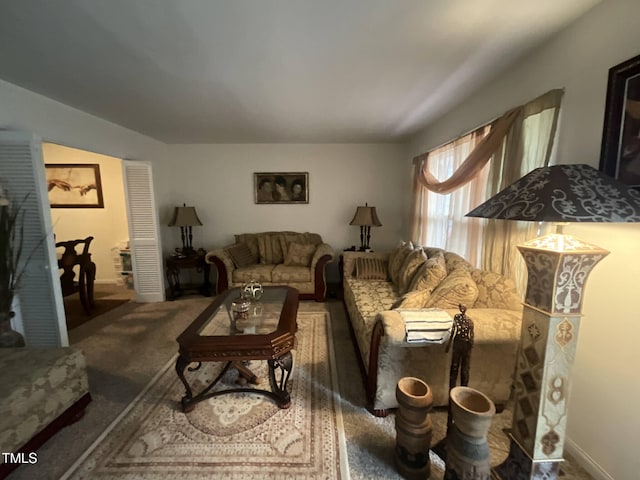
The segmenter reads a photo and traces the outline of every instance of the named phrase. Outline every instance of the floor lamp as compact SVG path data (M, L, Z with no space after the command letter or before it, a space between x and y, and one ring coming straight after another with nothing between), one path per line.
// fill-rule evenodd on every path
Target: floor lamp
M506 461L492 470L493 478L506 480L555 479L559 473L565 442L571 367L574 360L582 310L582 303L587 276L595 265L610 252L562 233L560 228L558 232L529 241L517 247L526 262L528 278L524 304L521 336L515 378L515 394L513 420L510 432L510 451ZM569 222L640 222L640 193L587 165L557 165L535 169L470 212L466 216L482 218L564 223Z

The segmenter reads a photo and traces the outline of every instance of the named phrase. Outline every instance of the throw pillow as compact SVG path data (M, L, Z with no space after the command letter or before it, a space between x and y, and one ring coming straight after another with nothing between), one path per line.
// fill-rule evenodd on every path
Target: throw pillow
M427 257L421 247L415 247L406 257L399 271L398 278L398 291L401 296L410 290L408 288L418 268L427 261Z
M387 268L386 263L382 258L358 257L355 262L355 275L358 280L387 280Z
M257 264L258 260L254 255L247 244L243 243L238 243L231 246L226 249L227 252L231 257L234 264L237 268L246 267L252 265Z
M478 296L478 288L472 278L470 272L463 268L459 268L451 272L449 272L447 276L435 289L425 306L429 308L431 307L445 309L452 309L457 308L459 304L464 304L468 309L472 307Z
M260 263L270 265L283 263L284 259L284 254L282 250L281 234L277 233L264 233L258 235L258 244L260 256Z
M398 253L401 249L406 243L407 242L401 241L398 245L391 250L388 257L387 264L390 274L390 269L391 265L394 261L394 260Z
M441 251L430 257L427 261L420 265L408 287L408 291L421 290L427 290L430 295L433 291L447 275L447 274L443 252Z
M462 268L470 272L474 268L468 261L458 254L451 252L444 252L444 256L446 265L447 272L450 272L460 268Z
M517 288L513 280L497 273L475 269L470 273L477 286L479 291L478 299L475 304L475 308L500 308L514 310L520 310L522 307L522 300L518 294Z
M431 293L425 290L415 290L417 291L412 291L405 294L401 297L392 305L391 309L406 308L424 308L430 297Z
M412 242L407 242L399 248L399 249L392 258L388 266L389 270L389 276L393 284L397 287L398 283L400 270L405 260L408 255L414 248Z
M311 244L302 244L293 242L289 246L284 261L284 265L309 267L311 263L314 254L318 246Z

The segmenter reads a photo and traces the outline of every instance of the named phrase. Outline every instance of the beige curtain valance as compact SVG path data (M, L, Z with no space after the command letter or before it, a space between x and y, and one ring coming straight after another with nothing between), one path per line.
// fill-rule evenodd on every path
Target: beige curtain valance
M428 165L429 157L428 152L414 157L414 179L418 184L431 191L442 194L446 194L456 190L473 179L492 157L496 151L500 149L505 138L518 118L522 119L558 105L563 94L563 89L556 89L546 93L528 103L509 110L493 122L489 134L481 141L460 166L448 179L441 181L434 177L429 171Z

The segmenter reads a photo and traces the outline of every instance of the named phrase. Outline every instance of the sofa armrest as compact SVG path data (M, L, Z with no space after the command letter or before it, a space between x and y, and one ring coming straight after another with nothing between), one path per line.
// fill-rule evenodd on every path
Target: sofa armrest
M314 282L314 299L317 301L323 301L326 297L326 283L325 270L326 264L333 260L335 256L334 252L330 245L323 243L317 247L312 259L310 267Z
M357 258L378 258L384 261L384 262L388 262L389 252L369 252L347 251L343 251L343 270L342 272L343 278L351 278L355 276L355 266Z
M318 245L314 254L312 258L311 265L310 264L311 269L315 269L317 264L324 256L327 256L327 262L333 261L335 254L332 248L329 244L323 243Z
M227 290L232 283L232 276L235 266L228 252L223 248L219 249L215 249L207 253L205 257L205 261L216 266L218 272L216 286L216 294L219 294Z

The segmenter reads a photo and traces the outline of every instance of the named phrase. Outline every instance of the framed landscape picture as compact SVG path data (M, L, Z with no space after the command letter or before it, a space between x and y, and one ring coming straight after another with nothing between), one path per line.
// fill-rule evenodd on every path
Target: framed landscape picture
M633 58L611 68L609 72L600 164L600 170L621 182L631 186L640 187L640 55Z
M99 164L45 164L46 179L50 204L52 208L104 208Z
M305 204L309 202L309 193L308 172L264 172L260 173L254 173L254 192L256 204Z

